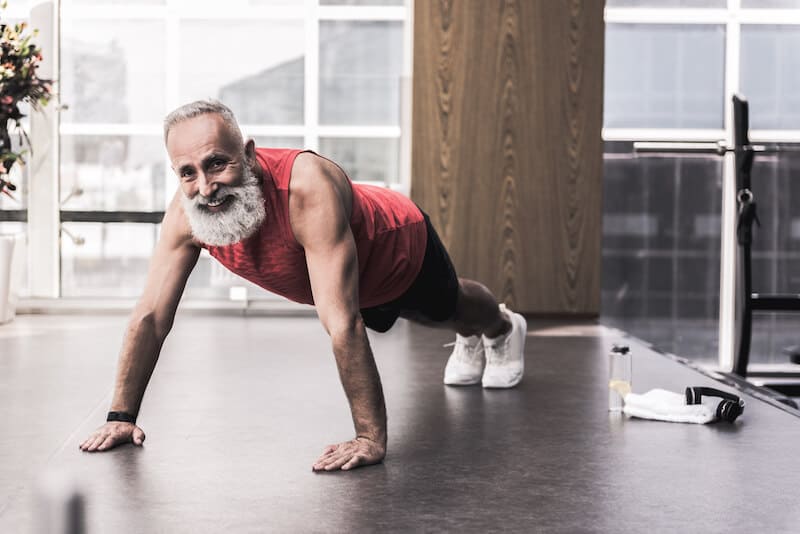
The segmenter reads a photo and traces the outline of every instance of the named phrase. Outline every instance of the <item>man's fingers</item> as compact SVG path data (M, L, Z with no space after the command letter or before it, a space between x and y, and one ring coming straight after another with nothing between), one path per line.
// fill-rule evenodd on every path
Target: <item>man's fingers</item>
M313 470L320 471L349 470L361 466L380 462L383 457L383 453L379 450L375 450L374 443L367 440L363 441L357 439L334 446L330 446L325 449L324 453L313 466Z
M79 445L79 449L86 452L103 451L113 448L122 443L132 442L137 445L142 445L145 435L141 428L135 426L129 423L109 422L96 430L85 440Z
M79 446L79 447L81 450L85 450L93 439L94 435L94 434L82 442Z
M109 437L113 437L109 434L103 434L97 438L93 444L93 449L98 451L100 447Z
M342 454L334 452L329 454L326 456L319 459L315 465L315 469L320 470L324 470L328 465L332 463Z
M340 450L334 447L333 449L327 448L323 453L319 460L322 461L322 460L326 460L338 454L342 454Z
M312 467L313 470L322 470L327 463L335 456L336 456L339 449L339 445L330 445L324 449L323 452Z
M100 434L100 432L99 431L95 431L81 444L81 448L84 450L88 449L89 446L97 439Z
M95 438L92 442L87 449L90 453L96 450L99 445L105 438L105 434L96 437Z
M352 468L360 465L364 462L365 458L362 454L357 454L352 457L349 461L342 466L341 470L348 470Z
M324 468L326 471L330 471L339 469L346 463L350 460L351 456L350 454L346 454L338 457L334 460L328 463Z
M110 435L99 445L97 450L101 450L99 451L105 450L114 446L116 440Z
M340 448L325 457L320 459L317 463L319 470L331 470L328 468L343 459L345 461L351 456L348 452L343 450L343 448Z

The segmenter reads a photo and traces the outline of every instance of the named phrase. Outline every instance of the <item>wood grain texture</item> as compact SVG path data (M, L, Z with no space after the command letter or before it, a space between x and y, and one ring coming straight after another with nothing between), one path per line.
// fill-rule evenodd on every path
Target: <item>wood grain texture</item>
M413 107L412 198L427 211L450 252L460 276L480 280L513 309L542 314L598 314L600 298L600 257L602 190L602 117L604 33L603 0L416 0L415 5Z

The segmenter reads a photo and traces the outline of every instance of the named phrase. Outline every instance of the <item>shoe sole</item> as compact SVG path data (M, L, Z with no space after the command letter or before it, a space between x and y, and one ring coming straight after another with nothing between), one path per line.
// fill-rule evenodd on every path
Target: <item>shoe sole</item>
M494 384L482 382L482 386L486 389L507 389L512 388L518 385L522 380L524 374L520 374L518 378L516 378L513 382L506 384Z
M445 380L444 383L445 385L454 386L466 386L473 385L477 384L481 382L481 378L479 377L476 379L454 380Z

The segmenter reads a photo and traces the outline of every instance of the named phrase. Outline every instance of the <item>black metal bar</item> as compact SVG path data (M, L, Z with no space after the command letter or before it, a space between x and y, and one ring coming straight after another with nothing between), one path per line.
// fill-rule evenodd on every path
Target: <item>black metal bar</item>
M740 289L742 295L739 344L733 367L733 372L746 379L749 360L749 355L751 342L752 324L751 277L751 255L750 244L742 245L742 253Z
M148 223L157 224L161 222L164 216L165 211L143 212L135 212L129 211L125 212L97 211L60 211L60 218L61 222L82 222L105 223ZM28 210L0 210L0 222L27 222L28 218Z
M27 222L27 210L0 210L0 222Z
M640 142L638 141L633 143L633 153L652 154L704 154L723 155L728 150L724 145L714 142Z
M747 376L751 338L752 323L751 284L751 246L749 239L743 243L736 236L741 252L740 277L737 284L741 297L739 324L740 328L737 351L735 357L732 371L743 378ZM738 95L733 95L734 144L737 198L737 207L741 207L737 191L750 190L750 171L752 167L754 153L751 149L749 141L749 108L746 99Z
M708 154L722 156L729 152L735 152L735 147L726 146L722 141L718 142L686 142L682 141L672 142L673 141L663 142L637 141L633 143L633 153L637 155L657 155L662 154L667 155L676 154L703 155ZM771 144L772 145L745 145L749 151L765 154L774 154L790 152L800 152L800 146Z
M734 137L735 148L740 148L750 144L749 137L749 106L747 101L742 95L733 95L732 99L733 103Z
M800 294L765 294L753 293L751 296L751 305L753 311L800 311Z
M144 212L120 211L60 211L61 222L83 222L106 223L148 223L157 224L161 222L164 216L164 211Z

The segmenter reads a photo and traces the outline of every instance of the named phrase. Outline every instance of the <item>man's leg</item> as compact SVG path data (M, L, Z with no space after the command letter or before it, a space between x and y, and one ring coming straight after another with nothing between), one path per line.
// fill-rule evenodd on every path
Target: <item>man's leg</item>
M405 312L400 315L407 319L430 327L451 329L457 333L455 346L445 369L444 384L459 386L483 383L484 387L495 388L513 387L521 381L524 368L524 345L526 333L526 323L524 318L497 304L495 296L482 283L459 277L458 295L454 313L451 319L444 321L434 321L419 312Z
M450 329L465 337L486 335L490 339L507 333L511 328L511 324L507 317L501 312L495 297L487 287L476 281L459 277L458 280L459 284L455 312L451 319L443 321L434 321L417 311L405 311L401 313L401 317L426 326L436 328Z
M455 314L453 318L453 326L457 333L466 337L483 335L489 338L495 338L506 333L513 327L506 315L502 313L495 297L488 288L479 282L459 277L459 288Z
M458 277L448 253L427 216L423 213L427 228L427 244L421 269L411 287L395 303L395 308L401 317L429 326L448 328L456 332L455 346L445 369L444 383L450 385L467 385L481 382L485 388L506 388L515 386L522 378L524 363L524 348L527 324L523 316L509 310L502 304L498 305L495 297L488 288L476 281Z

